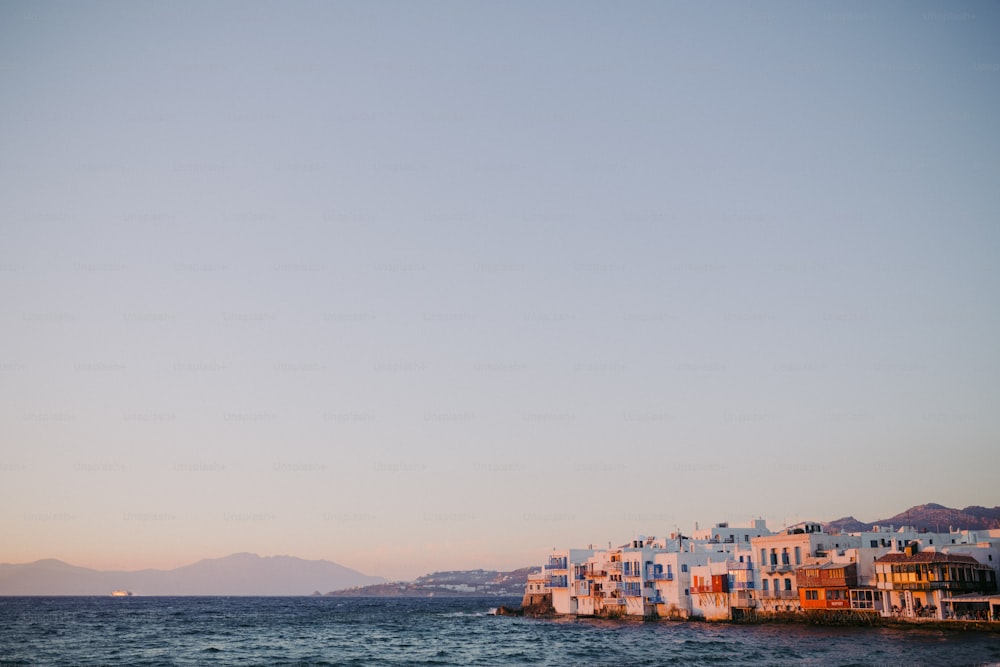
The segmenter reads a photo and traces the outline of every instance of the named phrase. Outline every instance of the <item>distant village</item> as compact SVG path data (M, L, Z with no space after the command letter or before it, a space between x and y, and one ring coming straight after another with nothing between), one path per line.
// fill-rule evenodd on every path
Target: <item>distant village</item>
M538 573L539 567L516 569L508 572L482 569L470 570L436 572L419 577L412 581L389 582L343 589L325 593L329 596L350 597L358 596L369 597L507 597L523 595L525 584L530 573Z
M684 535L676 532L666 537L640 536L621 546L554 549L538 574L529 575L524 598L526 612L583 616L754 621L808 616L817 620L865 623L879 620L1000 622L1000 596L997 592L997 576L1000 565L1000 529L929 532L910 526L875 526L859 532L826 532L821 524L807 521L773 533L761 519L744 528L722 523Z

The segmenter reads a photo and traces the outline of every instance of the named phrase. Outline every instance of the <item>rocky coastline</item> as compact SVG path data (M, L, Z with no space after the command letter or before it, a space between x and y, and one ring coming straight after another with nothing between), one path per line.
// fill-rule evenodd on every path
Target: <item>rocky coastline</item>
M710 620L697 616L684 618L675 617L648 616L644 618L622 615L609 615L591 616L558 614L552 604L551 593L525 593L520 608L501 606L494 613L499 616L516 616L536 618L596 618L628 621L710 623L744 625L775 624L795 624L850 627L878 627L906 629L989 632L1000 633L1000 624L986 621L918 619L886 618L876 614L864 613L845 613L841 611L815 611L760 613L744 615L737 619L719 620Z

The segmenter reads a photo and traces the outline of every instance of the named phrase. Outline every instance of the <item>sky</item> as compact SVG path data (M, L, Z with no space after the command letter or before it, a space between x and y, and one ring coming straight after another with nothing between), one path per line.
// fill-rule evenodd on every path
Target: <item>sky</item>
M1000 432L1000 8L995 3L629 2L4 2L0 4L0 546L0 563L52 557L97 568L172 567L240 551L329 559L370 574L405 580L433 570L519 567L540 562L548 550L765 517L773 529L801 520L880 519L927 501L958 507L999 504Z

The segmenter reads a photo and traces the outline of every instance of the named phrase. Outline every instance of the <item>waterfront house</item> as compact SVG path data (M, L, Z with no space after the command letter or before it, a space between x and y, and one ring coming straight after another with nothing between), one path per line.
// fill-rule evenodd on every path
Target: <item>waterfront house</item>
M966 593L988 594L997 591L997 573L988 565L981 563L971 556L962 554L933 551L917 551L917 545L910 545L901 553L889 553L875 560L876 586L883 593L884 613L911 618L944 618L942 600Z
M691 580L689 588L691 604L691 616L711 620L727 620L731 619L730 608L729 567L728 560L710 561L703 565L691 567Z
M552 550L543 568L543 572L547 575L546 585L552 597L552 605L556 612L562 614L577 614L576 598L573 592L575 582L574 573L578 565L584 563L595 554L593 547L585 549L570 549Z
M852 562L845 563L829 562L805 565L796 570L796 580L801 608L805 610L842 610L851 608L851 600L850 589L858 587L857 564Z
M858 547L859 539L855 536L843 534L835 535L824 532L822 526L815 522L806 522L790 527L780 534L752 538L751 545L754 553L759 555L757 574L758 582L756 596L758 612L793 612L801 609L795 571L810 559L814 562L837 556L843 556L845 550Z

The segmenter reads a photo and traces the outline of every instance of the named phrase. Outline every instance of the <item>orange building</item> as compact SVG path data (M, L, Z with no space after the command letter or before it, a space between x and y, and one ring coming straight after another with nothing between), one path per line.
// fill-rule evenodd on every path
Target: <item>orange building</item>
M802 566L796 572L796 581L802 609L847 609L851 607L849 589L857 586L857 563L840 563L828 562L820 564Z

